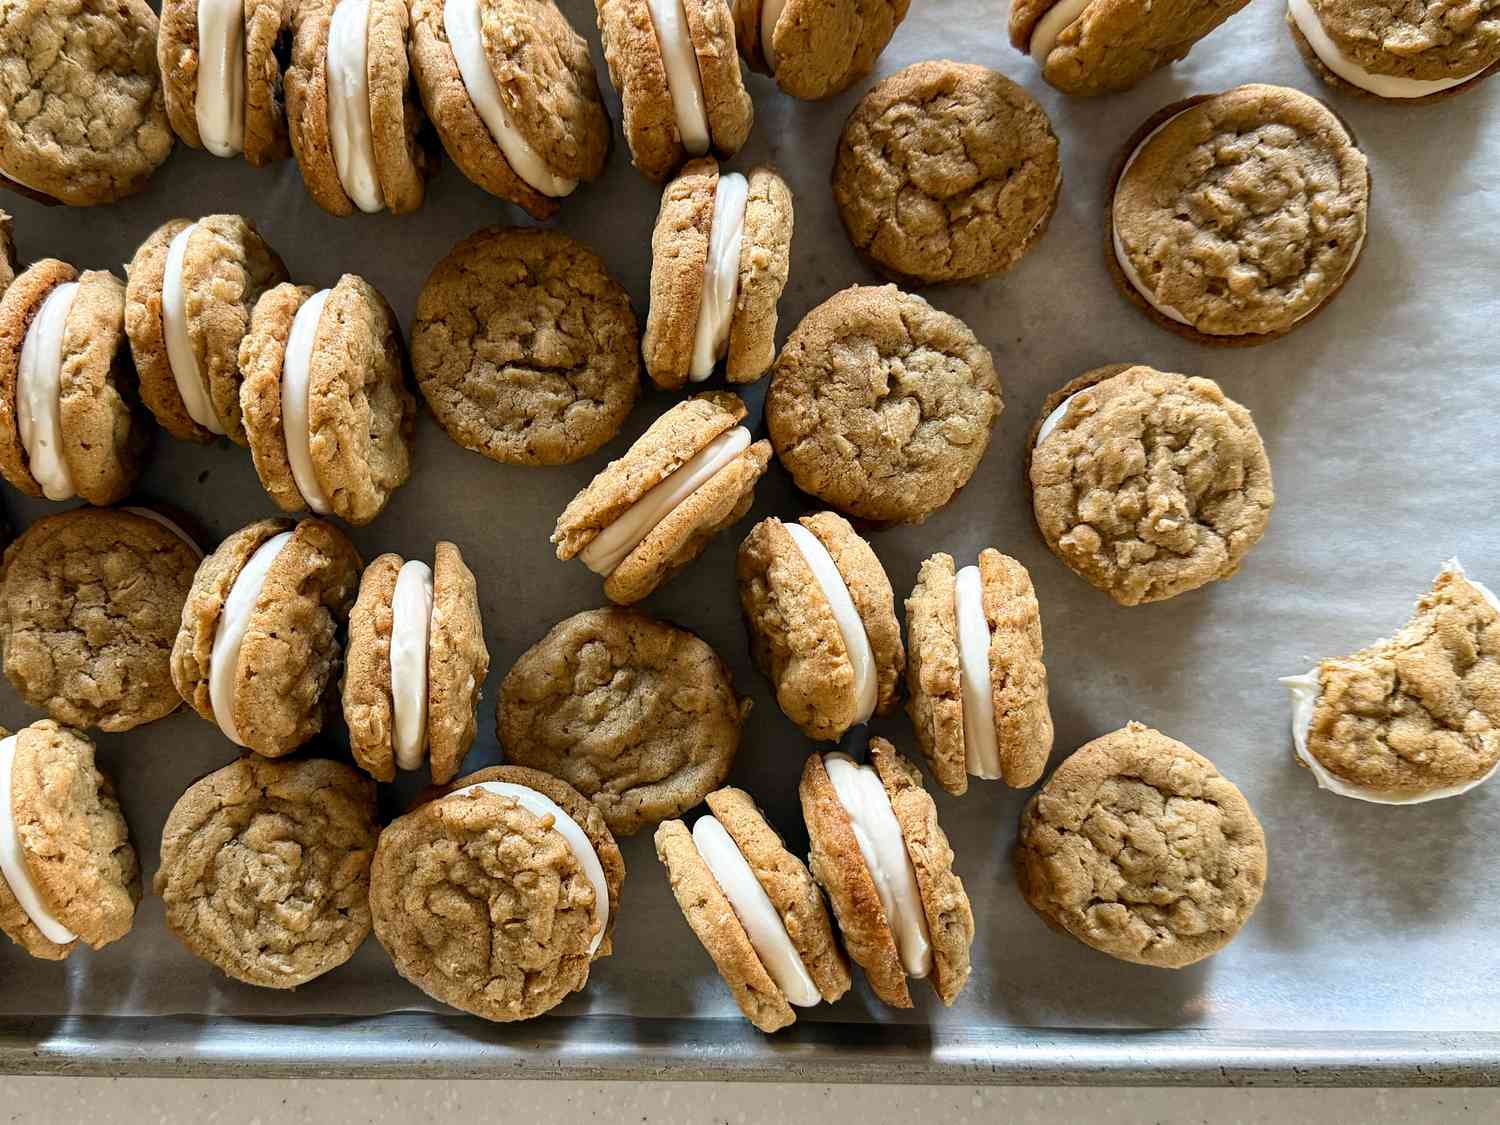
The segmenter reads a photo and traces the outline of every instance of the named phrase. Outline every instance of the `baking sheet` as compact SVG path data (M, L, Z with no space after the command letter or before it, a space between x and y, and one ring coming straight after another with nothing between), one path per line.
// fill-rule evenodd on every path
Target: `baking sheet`
M1478 578L1500 581L1500 526L1488 513L1495 482L1500 315L1492 237L1500 225L1500 82L1432 108L1405 108L1334 98L1370 157L1376 187L1364 260L1344 295L1287 340L1246 352L1198 348L1157 329L1115 293L1101 260L1106 168L1117 147L1155 108L1188 95L1258 80L1327 93L1302 66L1273 0L1254 3L1177 65L1124 95L1086 102L1062 98L1005 41L1004 6L984 0L918 0L869 81L827 104L797 103L752 75L758 123L736 166L772 159L796 191L796 237L780 335L838 287L875 280L845 242L826 183L842 120L873 79L922 58L953 57L999 67L1038 96L1061 136L1065 177L1058 213L1042 243L1004 279L927 293L933 303L962 317L994 352L1007 406L972 484L924 525L871 535L900 600L925 555L942 548L962 560L993 544L1029 566L1041 601L1057 739L1054 758L1135 717L1207 753L1246 793L1266 827L1271 856L1267 895L1241 938L1208 963L1175 973L1121 964L1048 931L1017 895L1008 859L1024 794L978 782L962 800L935 794L978 920L972 981L951 1010L918 985L912 1012L884 1009L859 979L844 1001L800 1014L812 1022L933 1024L935 1037L994 1027L1209 1029L1309 1033L1334 1048L1343 1032L1492 1031L1500 1021L1500 896L1491 879L1500 831L1500 785L1432 805L1391 809L1328 796L1293 762L1280 677L1395 629L1445 558L1457 553ZM1120 609L1057 563L1035 533L1021 479L1022 443L1045 395L1084 369L1128 359L1213 378L1253 411L1269 449L1279 499L1267 534L1235 580L1149 607ZM111 207L72 211L8 197L22 254L118 270L153 227L172 216L233 209L251 215L298 279L328 285L344 270L368 277L408 323L425 273L458 239L485 224L525 219L445 165L418 214L332 219L311 204L291 161L266 172L180 147L144 194ZM436 537L455 539L478 577L492 666L468 770L500 760L492 719L499 681L516 657L558 619L602 602L597 579L581 565L556 562L547 537L564 503L675 398L648 394L613 444L578 465L541 470L498 465L461 450L421 411L414 475L373 526L352 533L366 558L386 549L426 558ZM349 964L290 994L229 982L165 933L159 900L148 896L127 939L55 966L0 947L0 1016L220 1014L242 1016L358 1015L435 1007L397 975L372 936ZM805 847L795 787L808 744L783 716L749 661L733 580L734 548L755 519L807 510L774 466L749 517L644 607L701 633L756 703L731 780L753 792L795 848ZM680 916L645 832L623 843L628 868L613 957L596 964L587 989L556 1010L559 1016L739 1019L731 999ZM134 733L98 736L102 763L114 776L149 881L167 808L193 779L235 757L216 729L186 711ZM657 190L632 170L618 138L608 174L569 200L557 225L600 251L644 318ZM161 434L140 492L180 505L217 536L274 511L241 448L177 443ZM611 114L618 121L588 2L563 0L565 13L590 38ZM17 529L55 507L4 489L5 514ZM11 728L38 717L0 683L0 721ZM908 720L900 714L874 728L913 753ZM419 785L410 777L382 795L391 815Z

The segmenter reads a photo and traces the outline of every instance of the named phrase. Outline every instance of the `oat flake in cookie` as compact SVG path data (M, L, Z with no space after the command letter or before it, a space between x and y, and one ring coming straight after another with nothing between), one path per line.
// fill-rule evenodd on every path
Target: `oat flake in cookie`
M738 48L752 69L773 76L782 92L798 98L816 100L839 94L868 73L907 14L910 0L733 0Z

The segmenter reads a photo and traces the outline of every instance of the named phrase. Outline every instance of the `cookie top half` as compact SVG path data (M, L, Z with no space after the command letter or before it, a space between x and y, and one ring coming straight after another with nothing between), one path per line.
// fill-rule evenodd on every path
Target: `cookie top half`
M735 20L740 51L753 69L773 75L782 92L801 99L818 100L834 96L868 74L908 12L908 0L734 0Z

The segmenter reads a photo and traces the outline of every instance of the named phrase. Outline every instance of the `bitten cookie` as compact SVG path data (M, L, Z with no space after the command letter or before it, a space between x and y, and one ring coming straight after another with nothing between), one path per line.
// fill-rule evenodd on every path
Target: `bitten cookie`
M1310 673L1281 680L1292 694L1292 730L1298 761L1311 770L1319 786L1341 796L1382 804L1413 804L1459 795L1489 779L1500 765L1500 600L1487 586L1469 579L1456 559L1447 562L1407 623L1398 633L1346 657L1324 659Z
M164 904L167 928L192 953L236 980L266 988L294 988L338 967L352 956L371 930L370 869L378 834L374 783L345 764L319 758L272 762L249 754L193 783L174 805L163 829L160 864L152 885Z
M934 803L921 784L919 771L884 739L873 738L869 748L870 765L861 765L842 752L808 757L798 790L810 842L809 867L827 895L850 958L861 966L873 991L883 1002L898 1008L912 1008L907 978L928 980L944 1005L951 1006L969 978L975 926L969 899L953 865L955 855L938 821Z
M171 676L180 694L203 718L216 724L230 741L270 758L289 754L320 731L337 703L337 692L330 689L337 678L341 659L339 635L355 597L361 566L356 549L338 528L319 520L264 519L233 533L199 566L187 598L171 656Z
M1025 789L1041 779L1053 740L1038 602L1026 567L990 547L979 553L978 564L956 570L952 556L940 552L924 561L906 605L909 658L906 675L910 694L908 706L919 746L940 786L957 796L967 792L969 775L988 780L1003 778L1008 786Z
M459 243L431 272L419 296L412 329L412 361L420 388L437 421L457 444L501 462L532 465L566 464L591 454L617 433L640 390L638 334L628 294L609 274L600 257L558 231L495 227L483 229Z
M890 580L875 553L844 519L831 512L822 512L788 523L771 516L756 525L739 547L737 566L739 592L755 664L774 686L781 710L811 739L838 740L850 726L867 722L875 714L888 714L896 705L905 658Z
M1084 374L1048 397L1028 440L1027 475L1036 522L1050 550L1074 572L1124 605L1136 605L1172 597L1236 574L1246 554L1264 534L1275 499L1271 471L1262 440L1248 409L1228 398L1212 380L1160 372L1143 365L1111 365Z
M837 1001L852 984L847 961L837 943L820 893L808 869L789 852L747 792L727 787L707 795L711 812L699 817L690 830L680 819L663 822L654 836L658 858L666 868L674 895L691 929L713 961L748 1021L767 1034L796 1022L793 1007L814 1007L820 1000Z
M140 245L127 269L124 321L139 376L141 397L159 424L176 438L204 442L224 434L239 445L249 444L241 413L240 345L250 327L253 310L262 293L287 279L286 267L249 219L236 215L210 215L198 220L172 219L160 227Z
M769 435L777 455L800 489L851 517L878 523L919 523L947 503L970 478L988 448L993 427L1003 409L999 381L989 352L961 320L932 308L924 299L889 286L844 289L808 313L791 335L774 365L765 410Z
M1364 243L1371 183L1367 160L1340 119L1320 101L1291 88L1250 84L1219 94L1180 101L1154 114L1127 142L1112 181L1107 260L1118 289L1157 324L1194 342L1224 346L1252 346L1283 336L1322 308L1341 291L1357 263Z
M1043 108L1019 86L994 69L949 61L931 61L914 64L882 80L866 94L848 118L839 142L832 177L834 197L851 243L882 273L900 284L919 285L978 280L1010 270L1043 234L1055 209L1062 181L1057 138Z
M581 181L595 179L603 173L610 145L610 122L602 104L588 45L550 0L412 0L410 61L423 104L452 161L480 188L521 207L536 220L550 218Z
M318 290L283 282L260 297L239 348L241 415L257 473L268 494L283 511L335 515L356 526L371 522L411 472L415 401L407 386L405 354L396 317L381 294L362 278L345 273L333 288Z
M694 560L714 536L741 520L753 504L755 487L768 465L772 453L769 441L753 442L744 424L745 406L736 395L712 391L679 403L658 418L622 457L610 463L562 512L552 536L560 560L576 558L604 578L604 594L617 604L631 604L644 598Z
M124 330L125 286L106 271L79 271L58 259L44 258L18 275L0 297L0 475L25 495L57 501L81 498L97 506L113 503L129 493L140 471L150 437Z
M909 0L733 0L738 47L752 69L773 76L782 91L795 97L814 100L832 97L867 75L908 12Z
M536 770L501 765L460 778L383 830L372 871L370 898L376 934L402 976L434 999L492 1021L516 1021L540 1016L586 984L591 962L609 954L625 869L619 849L598 810L562 780Z
M0 900L0 930L33 957L50 960L66 959L80 940L96 949L127 935L142 891L138 863L111 781L96 767L94 746L83 734L43 719L12 735L0 730Z
M1242 929L1262 896L1267 872L1265 834L1242 793L1206 759L1181 743L1133 721L1125 727L1091 741L1068 757L1028 802L1022 814L1015 858L1019 887L1024 898L1051 927L1120 960L1166 968L1181 968L1218 952Z
M349 621L347 660L342 688L343 712L355 761L378 781L393 782L397 769L416 770L427 760L434 783L443 784L455 777L476 733L475 712L489 665L475 579L455 544L441 540L435 545L433 565L385 553L366 568Z

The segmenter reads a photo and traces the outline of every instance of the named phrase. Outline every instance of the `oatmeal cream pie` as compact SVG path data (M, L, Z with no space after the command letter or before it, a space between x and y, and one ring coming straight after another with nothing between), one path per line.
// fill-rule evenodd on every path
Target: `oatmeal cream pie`
M845 520L833 512L820 512L788 523L771 516L756 525L739 547L737 569L740 598L756 666L773 683L780 708L811 739L836 741L852 726L868 722L873 714L888 714L895 707L906 659L889 579L876 554Z
M250 524L231 535L199 566L186 601L171 658L171 673L180 695L205 719L216 724L230 741L270 758L288 754L320 732L337 701L333 687L341 665L339 635L356 595L361 559L343 532L321 520L266 519Z
M1263 443L1249 410L1227 397L1213 380L1157 371L1144 365L1115 364L1087 372L1047 397L1028 441L1027 476L1035 519L1048 548L1075 573L1125 606L1167 599L1236 574L1246 554L1263 536L1275 501L1271 471Z
M1281 679L1292 695L1292 731L1298 762L1310 769L1319 787L1338 795L1379 804L1414 804L1459 795L1489 779L1500 765L1500 600L1488 587L1469 578L1456 558L1446 563L1430 591L1418 601L1413 616L1400 631L1349 656L1325 659L1307 674Z
M537 770L502 765L482 770L441 788L382 831L371 875L370 902L376 935L403 977L438 1001L493 1021L521 1021L544 1014L585 985L592 962L610 954L625 869L623 858L599 810L561 779Z
M819 100L838 94L868 73L907 14L910 0L733 0L738 47L751 69L773 76L782 92L801 99Z
M205 443L222 434L241 446L248 443L241 414L240 345L251 324L252 310L263 292L288 279L286 267L248 218L237 215L208 215L198 220L172 219L157 229L137 249L127 269L124 321L139 375L141 398L162 427L177 438Z
M434 783L443 784L455 777L476 734L475 713L489 664L475 579L456 544L440 540L435 546L433 565L392 554L379 555L366 569L349 620L346 664L342 689L343 713L356 763L378 781L393 782L398 770L418 770L426 760Z
M612 135L588 47L551 0L411 0L411 65L426 111L450 158L471 181L486 191L521 207L535 219L548 219L581 182L598 178L604 171Z
M663 821L655 834L656 854L667 870L674 896L693 932L708 953L747 1020L768 1034L796 1022L794 1009L837 1001L851 985L848 963L839 946L819 890L806 866L790 852L747 792L727 787L707 795L710 812L699 817L690 829L680 820Z
M1292 88L1249 85L1172 104L1151 117L1126 144L1112 183L1107 260L1118 289L1157 324L1193 342L1224 346L1251 346L1282 337L1325 306L1341 290L1356 266L1365 238L1371 182L1367 160L1340 119L1320 101Z

